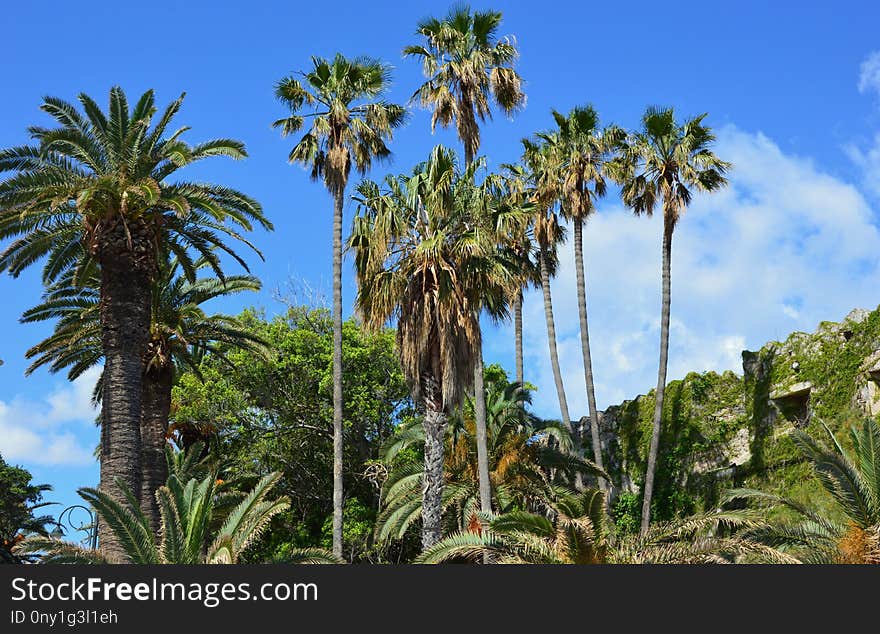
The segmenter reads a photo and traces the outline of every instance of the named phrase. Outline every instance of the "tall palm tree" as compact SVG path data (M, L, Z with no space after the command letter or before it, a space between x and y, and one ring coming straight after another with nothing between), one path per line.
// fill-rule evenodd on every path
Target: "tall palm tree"
M185 367L199 375L199 360L206 354L213 354L222 359L230 348L245 349L258 353L262 350L262 342L233 317L221 314L207 315L201 305L218 297L260 289L260 282L253 276L202 277L192 281L188 280L178 260L164 259L152 288L150 334L144 361L143 391L141 405L140 433L142 446L140 501L154 534L159 534L161 518L154 494L167 478L165 450L174 377L178 369ZM57 319L53 335L27 351L26 357L34 360L25 373L47 365L53 373L67 368L68 379L74 380L103 360L100 318L100 278L95 274L78 286L67 274L46 290L42 303L24 313L22 322L35 322ZM203 259L192 264L196 270L207 267L209 262ZM95 398L101 400L102 375L96 387Z
M0 268L16 276L31 264L47 255L42 278L49 285L74 268L76 280L86 279L96 267L100 272L100 306L101 340L105 361L102 404L101 489L119 502L123 499L117 478L133 491L140 491L140 428L143 364L149 337L151 286L156 274L159 245L173 252L184 263L192 263L190 248L206 258L221 276L216 247L242 261L225 243L224 238L244 239L234 227L250 230L254 222L271 229L257 201L224 186L178 180L178 169L210 156L246 157L242 142L222 138L190 146L181 139L187 126L167 134L168 127L183 103L183 95L168 106L156 122L153 90L143 94L132 109L119 86L110 90L109 109L105 114L89 95L78 95L83 112L66 101L48 96L40 108L59 124L54 128L30 127L33 143L0 151L0 171L13 173L0 183L0 239L15 238L0 255ZM102 523L99 527L102 546L112 556L122 555L118 540Z
M525 104L520 75L513 68L518 52L512 37L498 38L497 33L503 14L493 11L472 11L468 5L456 5L443 19L429 18L419 23L416 32L423 40L420 44L408 46L403 50L404 56L421 60L426 82L417 89L412 98L432 110L432 132L438 124L445 128L454 121L458 136L464 147L465 166L470 167L480 147L480 123L491 117L492 102L508 115ZM479 337L474 354L474 384L482 506L485 513L491 511L491 499L486 442L486 412L481 333L479 326L479 314L483 306L477 304Z
M880 426L875 419L867 419L860 425L849 428L849 443L853 448L847 451L823 422L830 445L816 440L802 430L794 430L791 437L812 466L816 476L833 501L834 512L777 495L753 489L733 489L724 493L723 501L747 500L766 510L787 511L787 516L774 520L769 527L753 532L753 538L790 552L805 563L819 563L880 564Z
M671 259L673 232L692 199L692 191L711 192L724 187L727 182L725 175L731 164L718 158L711 149L715 136L710 128L704 125L705 114L686 120L682 125L676 122L673 108L661 109L651 107L645 112L642 122L642 129L631 136L619 160L610 162L611 173L622 183L622 200L637 215L651 215L659 201L663 215L662 260L662 287L660 353L653 422L643 493L641 532L645 535L650 524L651 504L660 436L667 368L671 293Z
M307 118L311 119L310 127L290 152L288 160L310 167L312 180L322 180L333 198L333 424L334 433L333 500L333 552L338 557L342 557L343 486L342 297L342 233L344 196L352 166L361 174L366 173L374 160L389 158L390 152L387 143L392 137L393 130L404 123L406 113L402 106L382 101L381 96L390 86L390 67L380 61L365 57L348 59L338 54L331 60L313 57L311 70L302 74L302 81L291 76L283 79L276 85L276 96L291 112L290 116L274 122L284 136L298 132Z
M552 151L552 134L547 134L537 142L527 139L523 140L523 161L528 182L528 190L533 202L533 216L532 231L537 247L538 270L542 292L551 364L563 423L572 430L573 439L577 440L577 431L572 424L559 362L550 283L550 279L555 273L557 265L557 245L565 240L565 228L560 221L560 211L558 206L559 192L557 158Z
M580 330L585 382L590 420L590 430L594 461L601 469L603 463L602 458L589 337L583 252L583 226L596 209L596 201L606 194L605 163L617 144L624 140L625 133L614 125L602 130L599 126L599 116L592 106L573 108L567 115L552 111L557 127L552 137L543 135L557 155L555 165L559 170L559 191L562 215L572 223ZM599 479L599 489L605 492L606 486L604 479Z
M506 288L497 275L501 264L494 233L471 205L474 163L462 173L457 170L454 152L437 145L426 162L416 167L410 175L388 176L382 185L366 180L358 186L358 208L351 239L359 286L356 304L368 327L379 329L391 318L397 318L397 341L401 363L415 401L422 406L425 440L422 516L422 543L426 549L441 538L441 502L443 490L444 434L451 413L459 406L473 379L473 357L479 338L476 307L489 295L501 296Z

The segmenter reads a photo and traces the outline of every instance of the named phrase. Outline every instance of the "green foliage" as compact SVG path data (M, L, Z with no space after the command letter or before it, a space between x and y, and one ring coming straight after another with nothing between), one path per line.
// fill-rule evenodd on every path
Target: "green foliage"
M45 525L53 520L50 516L36 516L34 512L48 504L41 501L42 494L52 488L48 485L36 485L31 483L31 474L25 469L7 464L0 455L0 563L19 563L23 558L12 550L16 543L29 533L45 534Z
M236 350L227 353L228 364L208 356L199 367L203 382L192 373L183 373L173 393L172 430L176 437L202 438L210 443L213 452L226 456L231 464L228 476L246 478L276 470L283 473L275 489L290 499L291 507L275 518L260 547L248 554L247 559L264 560L282 557L289 548L322 546L325 523L331 512L332 460L332 324L328 310L291 306L287 313L268 320L256 311L246 311L239 319L249 331L266 342L270 354L264 358ZM378 457L378 449L399 422L411 416L409 395L395 354L393 332L366 333L354 320L343 325L343 379L346 397L344 411L345 446L344 467L347 501L345 558L352 561L375 556L362 529L378 506L378 489L364 473L367 465Z

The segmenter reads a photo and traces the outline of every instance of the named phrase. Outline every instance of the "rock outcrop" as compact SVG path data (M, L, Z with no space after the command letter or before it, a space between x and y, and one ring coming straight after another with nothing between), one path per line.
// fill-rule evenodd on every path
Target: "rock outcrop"
M769 342L758 351L742 351L743 373L694 373L667 384L657 476L656 498L659 519L714 506L721 490L730 486L758 486L792 495L809 495L815 483L789 436L793 429L803 429L818 438L825 434L824 425L834 432L862 417L880 415L880 308L872 312L856 308L840 322L822 322L814 333L793 332L784 342ZM624 494L637 495L643 479L654 405L654 391L599 412L601 441L606 468L613 479L612 499ZM589 419L584 416L581 422L588 429Z

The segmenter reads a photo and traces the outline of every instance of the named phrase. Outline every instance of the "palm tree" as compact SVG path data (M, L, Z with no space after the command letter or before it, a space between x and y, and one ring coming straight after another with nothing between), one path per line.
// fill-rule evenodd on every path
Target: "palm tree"
M214 298L261 289L260 283L254 276L201 277L192 282L187 278L178 260L165 259L160 266L151 294L151 318L147 351L145 355L140 427L142 446L140 501L154 533L159 534L161 518L154 494L167 478L165 449L174 377L179 369L187 367L199 377L199 363L205 354L215 354L222 360L230 349L243 349L258 353L262 351L262 342L233 317L221 314L207 315L201 306ZM53 373L67 368L69 380L75 380L87 370L100 364L103 359L100 318L100 278L95 274L77 286L70 272L47 289L42 303L24 313L22 322L34 322L57 319L53 335L27 351L26 357L34 360L25 373L47 365ZM209 266L206 259L193 262L193 269L198 270ZM102 376L96 385L95 400L101 400Z
M610 162L611 172L622 185L622 199L638 215L652 215L658 200L662 206L664 229L662 243L662 287L660 355L652 433L643 492L641 531L645 535L650 524L651 504L660 436L667 368L671 293L671 258L673 231L692 200L692 191L711 192L722 188L727 182L725 175L731 164L719 159L710 149L715 137L711 129L703 124L706 114L689 119L682 124L676 122L673 109L648 108L643 117L642 129L631 136L619 160Z
M0 239L16 238L0 255L0 269L16 276L34 262L48 255L43 271L44 282L51 284L73 268L76 281L87 278L96 267L100 272L100 306L101 340L105 361L102 404L101 489L117 501L123 500L117 478L133 491L140 491L140 428L143 362L149 336L151 286L156 274L159 245L173 252L183 264L193 262L188 250L196 250L221 275L216 247L244 263L224 242L225 237L245 240L233 227L250 230L254 221L270 230L259 204L240 192L218 185L180 181L176 175L180 168L210 156L246 157L242 142L220 138L191 146L182 140L186 126L166 136L168 127L183 102L183 95L168 106L156 122L153 91L145 92L131 110L122 89L111 88L107 114L87 94L78 95L84 114L68 102L48 96L40 108L56 120L57 128L30 127L33 144L0 150L0 172L14 172L0 184ZM116 537L101 524L102 545L111 557L123 554Z
M578 473L595 476L602 472L591 462L578 458L569 452L571 441L569 430L558 422L542 420L524 410L524 404L532 402L530 393L518 384L490 381L487 386L488 448L494 507L504 512L533 505L546 495L548 482L564 487L573 484ZM403 539L411 526L421 518L422 505L419 486L423 476L423 468L417 463L399 457L408 449L424 450L424 431L416 424L402 425L383 448L380 458L390 468L382 489L382 509L377 519L376 533L379 540ZM445 484L442 505L444 525L460 531L480 509L479 487L473 399L467 399L462 416L454 416L446 431L444 468Z
M441 563L446 561L490 559L499 563L530 564L718 564L747 562L796 563L793 558L748 537L747 532L766 526L761 520L736 512L714 511L652 526L645 536L617 537L605 511L604 494L596 489L588 489L583 492L557 490L552 493L544 508L536 511L516 510L485 518L485 530L479 522L472 522L469 528L451 535L420 555L416 563Z
M823 422L831 446L818 442L802 430L793 430L791 437L809 462L822 486L834 502L832 509L825 510L784 497L752 489L734 489L724 493L723 502L742 500L754 502L768 511L786 511L781 520L777 519L768 527L754 532L753 537L771 546L788 550L805 563L867 563L880 564L880 426L875 419L867 419L860 425L849 428L849 439L853 449L847 452Z
M480 147L480 123L491 117L491 102L509 115L525 104L521 78L512 66L519 54L511 37L497 38L497 31L503 15L496 11L474 12L466 5L457 5L442 19L430 18L419 23L415 33L423 38L423 43L404 47L403 56L420 59L426 80L411 97L432 110L432 132L438 124L445 128L454 121L458 136L464 147L465 166L470 168ZM483 306L478 304L475 308L479 335L474 354L474 384L482 506L485 513L491 511L491 501L486 444L486 422L481 331L479 327L479 314Z
M276 96L291 112L290 116L274 122L284 136L298 132L309 117L312 125L289 153L289 161L303 164L311 170L311 179L322 180L333 198L333 398L334 418L333 552L338 557L342 557L343 467L342 319L342 233L344 196L352 165L361 174L367 173L374 159L385 159L391 155L386 143L391 139L393 130L404 123L406 113L402 106L385 102L380 97L390 86L390 67L377 60L365 57L348 59L338 53L333 60L312 57L312 70L302 74L303 82L291 76L283 79L276 85Z
M558 261L555 247L565 239L565 229L560 222L557 202L559 198L558 169L556 165L556 158L551 150L553 134L545 134L541 142L534 142L527 139L523 140L523 162L525 166L524 174L528 180L528 190L533 202L533 216L532 231L537 247L538 270L542 292L551 364L563 423L572 431L573 438L577 441L577 431L573 427L569 411L559 362L550 284L550 279L555 273Z
M416 167L410 175L387 176L382 187L370 180L359 184L358 210L351 238L359 286L356 304L368 328L379 329L391 318L397 318L397 343L402 367L415 401L421 406L425 438L422 528L422 543L426 549L441 537L441 501L443 492L444 434L450 414L457 408L473 379L473 357L479 338L476 307L488 296L502 297L505 289L498 272L503 269L493 231L487 228L488 221L480 216L481 208L472 208L473 173L479 162L459 173L453 152L437 145L426 162Z
M445 128L454 121L458 136L464 147L465 164L469 165L476 157L480 144L479 123L491 117L492 101L508 115L525 104L525 96L521 88L522 80L513 67L518 54L515 43L510 37L498 39L497 32L503 14L494 11L474 12L466 5L457 5L442 19L430 18L419 23L416 34L425 39L422 44L407 46L403 51L404 56L419 58L427 80L412 96L424 106L432 109L432 130L439 124Z
M589 338L583 253L583 227L590 215L595 212L596 201L606 194L605 162L616 145L622 141L625 135L623 131L614 126L600 130L598 114L592 106L573 108L567 116L552 110L557 127L553 136L538 135L549 143L556 156L555 166L559 169L559 191L562 215L573 224L574 250L581 341L586 391L590 418L590 428L594 462L601 468L603 463L602 459ZM605 479L599 479L599 487L603 492L606 488Z

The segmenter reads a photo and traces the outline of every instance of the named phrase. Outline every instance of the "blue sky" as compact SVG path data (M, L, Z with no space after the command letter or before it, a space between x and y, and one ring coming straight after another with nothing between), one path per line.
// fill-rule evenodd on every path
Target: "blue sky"
M697 199L677 232L673 265L673 311L670 379L692 370L740 369L740 352L796 330L811 330L823 319L840 320L853 306L876 308L880 251L880 53L876 27L880 11L874 2L605 3L504 1L472 4L504 11L503 33L516 35L528 104L512 121L500 116L483 127L483 150L491 168L517 158L520 138L551 124L549 111L591 102L606 121L633 128L647 104L673 105L682 116L706 112L719 135L718 154L736 163L728 190L713 197ZM395 65L390 100L405 101L422 79L418 63L400 58L420 18L445 13L446 3L191 2L12 4L3 7L8 59L0 108L0 147L26 142L26 126L48 122L37 108L44 94L70 99L85 91L103 103L110 87L120 83L131 97L153 87L161 104L188 92L178 123L192 126L191 142L224 135L244 140L251 157L241 162L210 160L189 175L238 187L258 199L277 230L254 235L267 261L250 260L266 291L216 304L217 310L234 311L252 304L279 311L271 291L290 282L329 292L330 201L323 188L285 160L292 140L282 140L269 124L284 113L271 94L276 79L308 65L310 55L371 55ZM90 455L98 439L88 402L93 375L73 385L43 371L25 379L24 351L47 334L50 326L19 325L18 316L40 298L37 269L16 278L0 277L0 359L0 453L55 487L50 499L73 504L77 487L97 483L97 467ZM656 370L659 294L659 223L631 217L611 194L586 230L588 293L599 405L603 407L650 389ZM565 248L562 271L553 286L562 361L572 414L585 413L571 256ZM539 386L535 407L541 415L557 416L540 301L532 294L525 303L527 377ZM417 110L393 142L394 160L374 173L406 170L440 141L459 146L451 133L430 134L429 113ZM511 326L487 326L485 358L513 367ZM343 287L347 314L355 292L349 267Z

